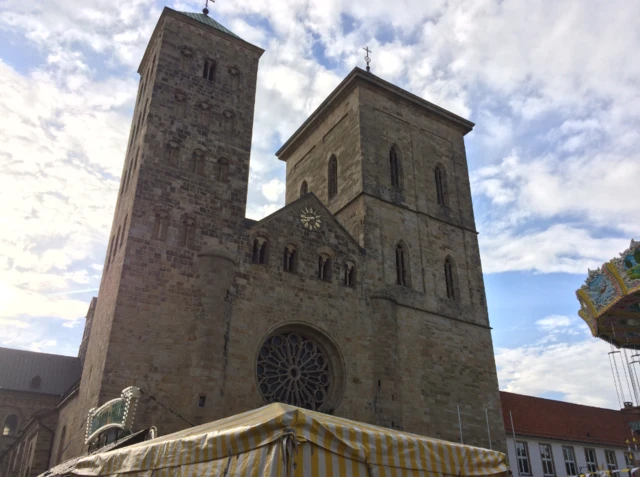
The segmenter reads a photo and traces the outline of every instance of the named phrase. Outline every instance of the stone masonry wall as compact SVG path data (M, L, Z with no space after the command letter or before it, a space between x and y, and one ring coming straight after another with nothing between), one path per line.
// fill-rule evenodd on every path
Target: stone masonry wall
M49 395L38 393L23 392L6 390L0 390L0 425L4 426L5 419L12 413L18 416L18 423L17 432L12 436L0 436L0 452L8 445L14 442L15 438L20 435L31 418L36 412L54 407L60 402L60 397L55 395Z

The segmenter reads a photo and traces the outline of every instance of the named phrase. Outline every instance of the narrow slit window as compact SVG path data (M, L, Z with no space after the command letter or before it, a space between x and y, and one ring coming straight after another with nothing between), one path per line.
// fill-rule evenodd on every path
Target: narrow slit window
M300 197L308 193L308 185L306 181L303 181L300 187Z
M408 280L409 276L408 271L408 256L407 252L406 247L403 243L399 243L396 248L396 266L397 284L403 286L408 286Z
M439 164L435 169L435 181L437 201L439 205L443 206L447 205L446 180L446 174L443 167Z
M452 258L449 255L445 260L444 269L446 286L447 298L452 299L457 299L456 273L455 269L455 265Z
M203 78L204 78L212 82L215 80L216 65L215 61L211 60L205 60L204 65L203 74Z
M331 199L337 195L338 191L338 167L336 155L332 155L329 161L328 168L328 198Z
M395 145L390 148L389 155L390 177L392 187L398 188L401 186L400 169L400 162L398 149Z

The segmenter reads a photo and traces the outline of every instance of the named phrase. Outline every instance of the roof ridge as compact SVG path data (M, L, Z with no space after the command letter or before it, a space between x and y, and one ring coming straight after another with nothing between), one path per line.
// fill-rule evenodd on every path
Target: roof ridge
M607 408L589 405L565 401L558 399L548 398L535 396L524 394L510 392L501 390L499 394L507 394L515 396L533 399L549 401L552 402L565 405L586 407L588 408L604 410L604 411L619 412L620 409Z

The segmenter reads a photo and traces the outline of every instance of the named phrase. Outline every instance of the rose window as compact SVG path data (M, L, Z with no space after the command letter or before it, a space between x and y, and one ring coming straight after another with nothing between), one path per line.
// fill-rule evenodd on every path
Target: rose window
M330 392L331 378L329 359L324 350L313 340L294 332L283 332L270 337L265 341L260 350L257 362L257 375L261 394L267 402L281 402L313 410L319 410L325 405Z

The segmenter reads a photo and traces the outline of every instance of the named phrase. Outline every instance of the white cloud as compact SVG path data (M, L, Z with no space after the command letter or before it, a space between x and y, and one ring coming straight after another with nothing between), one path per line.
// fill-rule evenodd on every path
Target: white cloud
M603 407L615 408L619 407L610 366L607 360L608 344L595 338L573 343L562 342L550 344L545 343L515 348L496 349L496 361L500 385L500 389L511 392L538 396L550 393L561 393L566 401L581 404Z
M267 183L262 185L261 189L262 191L262 195L270 202L280 202L284 197L285 192L286 188L285 183L276 178L277 179L273 179Z
M47 339L47 340L36 341L31 343L29 346L29 350L31 351L42 352L46 349L55 347L57 344L56 340Z
M559 329L564 329L574 324L577 320L566 316L556 315L552 315L547 317L540 319L536 321L536 325L541 329L545 331L551 331Z

